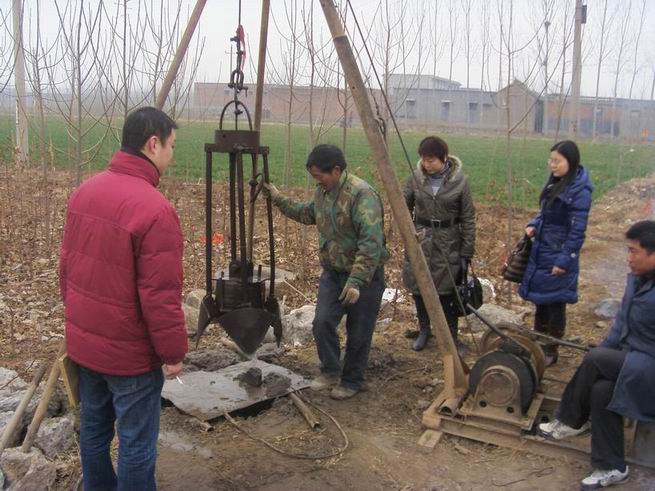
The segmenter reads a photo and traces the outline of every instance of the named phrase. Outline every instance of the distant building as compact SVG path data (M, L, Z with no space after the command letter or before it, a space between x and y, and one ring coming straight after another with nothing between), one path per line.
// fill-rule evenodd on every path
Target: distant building
M359 122L351 94L332 87L322 87L294 86L291 108L291 122L303 124L309 123L310 105L310 98L313 102L312 109L314 122L334 123L351 125ZM210 119L219 117L222 109L227 103L233 99L233 90L229 88L227 83L202 83L196 82L194 86L193 103L193 112L201 117ZM262 120L270 122L286 122L288 118L290 87L285 85L268 84L264 86L263 97ZM255 95L256 85L249 85L247 95L243 93L238 97L254 115ZM225 114L229 121L233 121L233 114L230 107Z
M557 94L544 95L534 91L518 79L498 91L486 91L475 88L462 88L461 83L436 76L394 73L387 79L388 99L398 123L404 127L441 127L447 129L467 129L488 132L505 132L510 128L514 134L559 134L565 137L569 128L570 100ZM648 140L655 138L655 101L601 98L596 105L596 136ZM310 95L313 102L314 122L321 121L327 124L347 125L360 124L351 95L332 87L320 87L294 86L291 122L308 124ZM217 118L225 104L233 98L232 91L225 83L194 83L193 114L208 118ZM289 108L289 86L267 84L264 88L263 121L286 122ZM581 97L579 106L580 122L577 133L583 137L593 136L593 117L595 102L593 97ZM254 110L254 85L249 88L248 97L240 97L250 109ZM381 113L385 113L380 90L373 90L368 93L376 100Z

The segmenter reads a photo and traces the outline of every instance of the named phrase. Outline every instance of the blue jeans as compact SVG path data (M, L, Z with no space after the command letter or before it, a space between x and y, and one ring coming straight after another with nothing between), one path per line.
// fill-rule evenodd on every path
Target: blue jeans
M163 374L161 369L134 376L115 376L102 374L80 366L79 393L81 405L80 428L80 441L84 491L147 491L156 490L155 471L161 402L160 398L163 385ZM119 439L117 474L112 465L110 454L110 445L114 435L115 421Z
M344 308L338 298L349 276L348 273L324 270L320 278L315 316L313 323L313 332L321 365L321 372L326 375L336 377L341 375L341 385L358 391L364 383L371 342L385 286L383 268L378 268L369 285L360 288L360 297L354 305ZM337 328L344 314L346 315L346 349L343 370L340 364L340 346Z

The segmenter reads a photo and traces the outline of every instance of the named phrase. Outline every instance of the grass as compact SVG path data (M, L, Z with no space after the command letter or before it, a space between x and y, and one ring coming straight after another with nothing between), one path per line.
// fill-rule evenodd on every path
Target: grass
M447 134L446 138L452 154L459 156L462 160L476 200L482 202L507 201L507 149L506 138L502 136L481 136ZM606 191L620 182L655 172L655 146L651 144L630 145L608 142L592 143L583 141L580 145L583 163L590 171L595 188L594 198L598 198ZM525 138L512 138L511 158L513 173L514 204L535 207L538 194L547 176L546 161L553 141L549 139ZM174 175L187 179L200 179L204 174L204 143L212 141L217 122L189 122L181 120L175 154L176 160L170 172ZM375 183L375 168L364 132L359 128L348 128L346 154L352 172ZM270 147L271 180L279 185L284 183L286 127L282 125L264 125L261 142ZM309 148L309 131L307 126L293 126L289 186L304 186L308 182L304 164ZM68 156L69 140L64 122L51 117L48 121L48 140L51 145L55 165L61 168L69 167L71 160ZM109 136L98 151L85 152L85 158L93 158L89 165L90 169L102 169L119 144L115 136ZM396 135L390 133L390 147L395 170L399 178L404 182L410 171ZM0 115L0 158L10 158L13 118ZM403 136L413 166L417 160L416 151L417 144L428 132L406 131ZM100 140L107 129L99 125L89 131L85 138L84 148L90 148ZM342 128L332 128L320 140L342 145ZM216 178L226 179L227 159L215 158ZM31 127L32 155L38 156L38 142L35 129Z

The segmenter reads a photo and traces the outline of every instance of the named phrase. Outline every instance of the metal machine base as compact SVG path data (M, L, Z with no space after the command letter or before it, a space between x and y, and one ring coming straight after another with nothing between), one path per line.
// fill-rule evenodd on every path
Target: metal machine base
M565 440L555 441L545 439L534 433L535 425L548 420L553 413L560 400L538 392L525 415L518 423L509 422L471 414L466 400L454 414L444 414L440 409L445 401L443 392L423 414L422 423L428 429L420 441L439 441L433 436L428 436L429 432L436 431L460 437L555 458L568 458L589 462L590 448L590 438L588 434ZM628 463L640 465L655 470L655 430L652 426L628 421L625 430L626 459Z

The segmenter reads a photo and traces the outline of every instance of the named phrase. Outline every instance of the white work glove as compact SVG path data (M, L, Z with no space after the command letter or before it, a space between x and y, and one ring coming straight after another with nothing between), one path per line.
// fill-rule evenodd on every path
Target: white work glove
M265 194L273 200L275 200L280 194L279 190L272 184L270 183L264 182L263 185L263 190Z
M343 289L339 297L339 299L344 307L350 306L355 304L358 300L360 295L359 289L355 286L346 285Z

